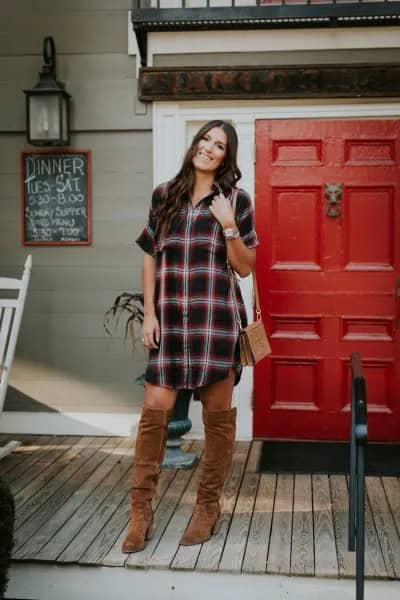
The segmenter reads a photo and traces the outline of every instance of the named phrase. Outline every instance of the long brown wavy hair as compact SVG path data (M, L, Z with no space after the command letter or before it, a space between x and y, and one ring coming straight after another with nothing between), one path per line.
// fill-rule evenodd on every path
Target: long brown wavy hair
M154 210L155 227L154 232L156 237L163 236L170 231L172 223L178 218L179 211L188 200L193 192L195 183L195 171L192 160L197 150L198 143L207 132L216 127L220 128L225 132L227 139L226 152L223 160L215 174L214 185L222 190L223 194L228 194L236 183L242 176L237 164L238 137L234 128L229 122L221 120L212 120L201 127L194 137L191 144L186 153L181 167L176 176L168 182L167 189L158 205Z

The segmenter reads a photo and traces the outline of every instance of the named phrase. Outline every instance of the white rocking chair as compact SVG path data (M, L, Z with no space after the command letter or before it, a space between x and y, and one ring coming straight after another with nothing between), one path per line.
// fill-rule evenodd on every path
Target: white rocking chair
M16 291L16 298L6 298L0 297L0 420L2 412L8 384L8 380L12 364L26 297L30 276L32 264L32 259L30 254L25 262L23 275L21 279L0 277L0 296L4 290ZM17 441L11 441L3 447L0 447L0 459L9 454L21 443Z

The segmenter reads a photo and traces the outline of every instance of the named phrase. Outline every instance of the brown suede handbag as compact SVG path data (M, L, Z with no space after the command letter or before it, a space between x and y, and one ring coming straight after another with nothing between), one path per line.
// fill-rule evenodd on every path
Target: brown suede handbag
M240 357L242 366L252 366L267 356L272 352L271 347L262 320L257 281L255 271L255 269L252 270L253 288L256 316L256 320L252 323L243 328L238 306L234 280L235 275L230 264L228 262L228 271L231 285L232 295L235 306L235 311L239 327L239 335ZM233 197L232 206L234 214L236 209L237 191L236 188L233 193Z

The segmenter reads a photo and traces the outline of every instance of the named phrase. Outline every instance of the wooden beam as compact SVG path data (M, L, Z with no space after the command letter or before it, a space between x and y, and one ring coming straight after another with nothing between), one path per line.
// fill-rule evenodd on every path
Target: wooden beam
M353 65L324 65L269 67L260 66L215 68L211 67L163 67L141 68L139 79L140 101L170 100L256 99L299 98L400 97L400 65L384 64L365 65L355 64Z

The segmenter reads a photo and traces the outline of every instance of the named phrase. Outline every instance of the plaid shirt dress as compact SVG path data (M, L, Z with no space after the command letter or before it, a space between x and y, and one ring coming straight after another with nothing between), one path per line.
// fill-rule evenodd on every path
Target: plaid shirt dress
M158 348L150 350L145 380L159 386L176 389L195 389L228 377L231 367L236 370L236 385L240 379L241 367L239 358L238 339L239 331L228 273L226 245L221 226L212 214L209 207L214 195L219 192L216 187L194 207L189 199L172 226L170 231L163 239L155 240L153 212L166 188L166 184L162 184L154 190L147 224L136 241L141 248L156 259L156 270L155 306L161 334ZM254 213L249 195L243 189L238 189L235 218L241 238L249 249L259 245L254 227ZM243 326L246 326L246 313L238 283L235 281L238 302Z

